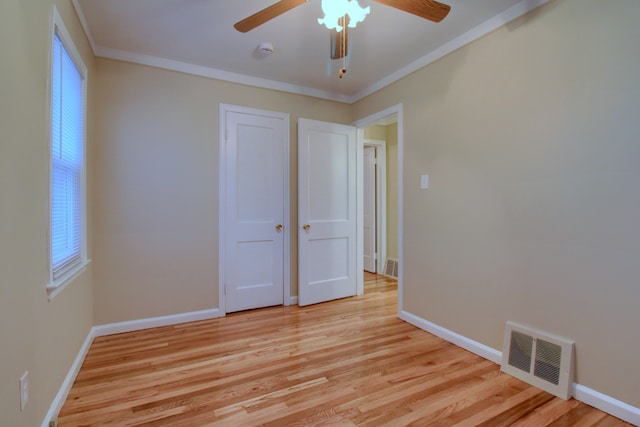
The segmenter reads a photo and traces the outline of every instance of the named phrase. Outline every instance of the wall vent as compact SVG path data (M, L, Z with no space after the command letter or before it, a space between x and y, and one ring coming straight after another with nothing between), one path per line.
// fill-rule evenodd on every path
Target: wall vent
M390 258L387 258L386 265L385 263L384 275L389 276L394 278L398 278L398 260Z
M503 348L501 370L519 379L566 400L572 396L572 386L574 378L574 342L563 338L552 335L508 321L506 325Z

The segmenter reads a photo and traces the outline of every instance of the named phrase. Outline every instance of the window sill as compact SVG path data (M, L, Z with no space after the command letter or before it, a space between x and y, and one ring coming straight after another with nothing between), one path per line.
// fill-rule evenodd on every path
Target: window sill
M46 286L48 296L48 300L51 301L56 296L80 275L85 271L87 267L91 260L85 260L81 263L78 266L70 271L64 276Z

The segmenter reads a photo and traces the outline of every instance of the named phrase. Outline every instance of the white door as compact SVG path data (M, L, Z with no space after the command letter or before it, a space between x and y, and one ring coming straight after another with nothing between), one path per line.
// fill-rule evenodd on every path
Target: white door
M285 121L282 115L271 116L258 110L247 110L247 112L227 111L225 115L226 136L225 155L226 218L225 233L226 248L225 309L229 312L283 304L284 250L284 179L285 143L288 139L288 115Z
M365 146L363 150L363 233L363 262L364 270L372 273L376 273L376 147L372 146Z
M298 159L299 179L298 185L299 287L299 305L306 305L356 295L357 276L356 265L356 133L355 127L302 119L298 120Z

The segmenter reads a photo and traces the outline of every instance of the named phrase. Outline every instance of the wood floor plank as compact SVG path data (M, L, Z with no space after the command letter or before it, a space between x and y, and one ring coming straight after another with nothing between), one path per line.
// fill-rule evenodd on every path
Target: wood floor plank
M560 399L554 399L535 409L527 415L516 421L512 425L512 427L536 427L542 425L548 425L577 406L580 402L573 399L567 401Z
M630 425L575 400L563 401L500 372L497 365L397 319L397 285L394 279L365 273L365 295L307 307L276 307L231 314L223 318L162 327L95 338L59 416L59 426L97 425L102 426L314 426L319 425L368 426L392 426L513 425L525 427L579 425L607 427Z

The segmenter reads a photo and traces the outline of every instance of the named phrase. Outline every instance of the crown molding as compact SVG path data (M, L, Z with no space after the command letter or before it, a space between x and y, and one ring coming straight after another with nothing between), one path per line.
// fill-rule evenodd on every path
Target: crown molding
M392 84L414 72L431 64L458 49L501 27L549 1L550 0L523 0L499 14L404 67L390 74L372 85L353 95L347 95L289 83L256 77L154 56L100 46L96 44L77 0L71 0L95 56L180 72L192 75L256 87L324 99L348 104L352 104Z
M478 39L503 26L515 19L548 2L550 0L524 0L507 9L501 13L459 36L426 55L387 76L376 83L361 91L350 98L349 102L353 103L360 100L405 77L412 73L433 63L456 50Z
M277 81L245 75L213 68L168 59L159 57L135 53L121 50L96 46L95 52L96 56L111 59L134 63L193 75L245 85L302 95L330 100L345 103L349 103L349 97L345 95L329 92L313 88Z

